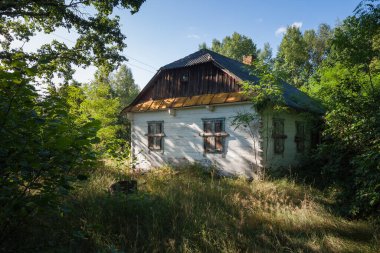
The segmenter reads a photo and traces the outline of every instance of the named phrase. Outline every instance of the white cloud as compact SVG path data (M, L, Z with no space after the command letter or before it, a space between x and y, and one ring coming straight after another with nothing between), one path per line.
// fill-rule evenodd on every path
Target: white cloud
M294 27L301 28L303 24L303 22L295 22L290 26Z
M188 33L187 38L194 39L200 39L200 36L197 34L189 34Z
M278 36L284 33L285 33L287 28L283 26L281 27L280 27L275 31L275 35Z
M279 27L275 32L276 37L277 36L281 35L285 33L287 29L287 27L283 26ZM290 25L292 27L301 28L303 24L303 22L295 22Z

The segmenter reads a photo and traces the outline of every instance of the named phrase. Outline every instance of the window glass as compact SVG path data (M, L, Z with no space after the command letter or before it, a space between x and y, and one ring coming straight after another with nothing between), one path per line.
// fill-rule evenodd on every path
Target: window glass
M282 119L274 118L273 121L273 128L272 137L274 141L274 153L277 154L281 154L284 152L285 146L284 147L286 136L284 133L284 120Z
M296 132L295 139L297 152L301 153L304 152L305 148L305 124L304 122L296 121Z
M203 120L204 130L204 135L203 133L204 141L204 148L206 153L223 153L225 148L224 146L225 144L225 139L228 135L224 130L224 119L205 119Z
M163 122L148 122L148 147L150 150L159 151L163 149L163 135L164 137L163 128Z

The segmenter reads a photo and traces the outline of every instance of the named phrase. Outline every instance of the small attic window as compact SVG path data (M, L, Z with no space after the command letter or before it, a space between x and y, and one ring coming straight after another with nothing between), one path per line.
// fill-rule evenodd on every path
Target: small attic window
M189 74L187 73L183 73L181 76L181 82L186 83L188 82L189 78Z

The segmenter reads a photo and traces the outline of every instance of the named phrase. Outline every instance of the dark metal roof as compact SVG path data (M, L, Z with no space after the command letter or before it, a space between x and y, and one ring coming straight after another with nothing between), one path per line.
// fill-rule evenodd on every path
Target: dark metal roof
M251 74L248 66L240 62L217 53L206 49L202 49L183 58L166 65L159 70L165 70L170 69L181 68L208 62L212 62L234 75L243 81L259 81L259 78ZM321 114L325 113L320 104L301 91L295 87L283 81L281 83L282 88L284 100L287 106L295 109L309 111Z
M183 58L166 65L161 68L163 70L179 68L186 67L203 63L210 62L214 62L222 68L233 74L242 80L253 80L255 81L259 78L251 75L249 70L246 65L236 60L229 58L217 53L207 49L202 49L198 51Z

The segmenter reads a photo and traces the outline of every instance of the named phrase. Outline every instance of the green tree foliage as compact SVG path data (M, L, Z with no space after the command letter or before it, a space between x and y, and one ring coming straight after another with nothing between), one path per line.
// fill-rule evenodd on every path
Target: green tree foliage
M42 46L37 52L31 53L24 53L24 57L29 64L38 68L38 75L46 77L46 80L50 80L54 74L58 74L66 79L70 79L73 73L71 65L83 66L87 66L91 64L98 66L106 66L111 69L117 63L125 60L125 56L119 55L126 45L124 42L125 36L120 32L119 20L119 16L111 17L110 16L114 9L119 7L129 9L133 13L137 11L144 0L131 0L103 1L97 0L69 1L59 0L37 1L22 0L20 1L0 1L0 30L3 37L1 44L4 50L0 54L0 59L9 58L11 54L22 52L22 48L16 48L11 46L15 39L27 43L36 32L53 33L56 29L61 28L78 34L78 38L74 46L70 48L64 43L59 42L55 40ZM91 12L87 11L91 7Z
M138 87L134 82L132 71L123 64L115 73L111 74L104 68L100 68L95 74L95 80L85 86L84 90L85 98L80 107L81 113L87 118L93 118L100 122L101 126L97 134L99 142L94 145L96 151L104 157L110 157L122 160L129 156L130 124L124 115L120 114L121 110L133 100L137 95L139 91Z
M1 234L0 239L2 243L12 237L13 229L27 223L29 219L39 212L48 210L58 204L58 197L70 190L70 183L79 172L88 168L94 162L94 155L91 149L91 144L96 141L95 135L99 126L98 122L93 120L85 121L77 120L76 112L81 95L76 88L63 93L52 91L44 98L40 98L37 92L31 84L32 76L36 74L36 70L27 67L26 63L13 61L12 65L20 68L11 72L4 66L0 67L0 129L1 133L0 144L0 203L2 207L0 213L0 226Z
M129 155L129 151L131 136L131 132L130 122L127 118L125 114L121 114L120 112L135 99L138 94L140 90L133 78L132 71L123 64L116 72L110 75L109 80L111 87L113 96L120 100L120 107L118 110L118 124L121 126L117 132L117 137L115 140L113 151L113 156L120 159L124 158Z
M307 30L303 35L298 27L291 26L287 28L287 30L281 42L275 63L275 70L280 73L283 79L291 84L295 85L297 87L301 87L307 84L308 80L315 72L321 63L326 57L330 48L330 39L332 35L331 28L325 24L321 24L317 31L313 30Z
M103 122L89 118L84 112L86 93L77 85L69 85L73 72L73 65L85 67L90 65L103 66L109 71L125 58L119 54L125 46L124 37L120 30L118 16L111 17L113 9L118 7L130 9L135 13L144 0L98 1L63 1L25 1L0 1L0 48L0 119L0 206L0 245L12 238L15 227L19 230L39 211L49 212L60 206L59 197L70 189L72 180L79 176L80 171L90 167L95 159L91 146L98 141L97 132ZM14 41L18 40L25 43L38 32L51 33L60 28L79 34L75 44L72 48L56 40L44 45L35 52L26 52L15 46ZM44 81L51 83L54 76L62 77L64 85L57 89L51 87L44 95L37 93L36 88ZM108 109L103 106L101 110Z
M204 49L208 49L207 45L204 41L203 43L199 44L198 48L200 49L198 50Z
M314 74L315 72L322 62L327 56L329 52L331 46L332 30L330 26L326 24L320 24L317 31L313 30L306 30L303 36L307 46L309 64L311 65L311 71L310 75Z
M380 31L379 15L380 5L365 1L358 7L356 15L347 18L335 29L332 44L331 52L320 68L310 84L309 93L322 101L327 108L325 136L330 138L322 146L316 159L322 167L322 172L328 182L338 185L341 190L340 200L344 211L354 216L362 215L379 214L380 208L380 85L379 57L380 53L379 41ZM369 4L370 8L362 10Z
M239 61L242 61L244 55L254 55L256 58L258 53L256 44L252 40L252 39L244 35L235 32L230 36L226 36L222 41L216 40L218 39L213 39L211 47L211 50L221 54ZM200 49L207 48L207 44L203 43L199 47Z
M117 133L122 126L118 124L118 117L120 106L120 99L112 97L111 88L109 84L110 83L97 79L85 87L85 92L86 98L81 105L81 109L86 117L95 119L99 121L101 125L100 129L97 133L97 137L99 138L99 143L95 144L95 147L98 153L107 155L113 151L113 143L116 138Z
M289 26L281 42L278 52L276 61L275 66L276 71L281 74L284 80L298 87L302 86L306 81L309 75L310 64L308 60L308 56L307 45L305 41L301 32L298 27Z
M265 65L271 69L273 69L274 62L272 49L269 43L265 43L263 49L259 50L258 53L258 60L265 64Z
M131 69L129 68L125 65L121 65L119 69L113 74L110 77L110 83L112 91L115 97L119 98L120 100L120 110L124 108L131 103L136 96L137 96L140 90L134 80Z
M256 111L261 112L269 107L274 107L277 109L283 109L284 102L283 99L283 92L281 86L279 77L272 71L271 66L261 61L256 61L250 66L252 75L257 77L257 81L246 81L242 83L242 89L246 96L250 98Z

